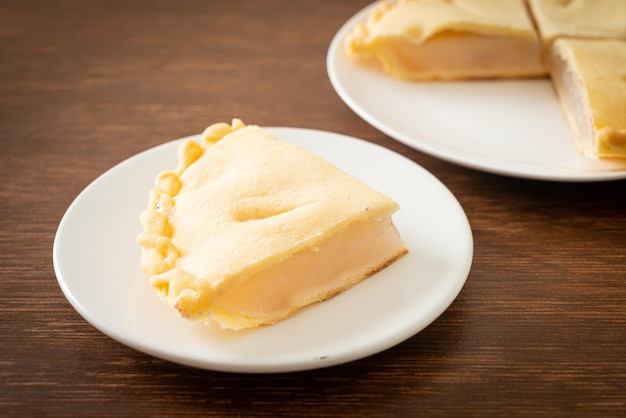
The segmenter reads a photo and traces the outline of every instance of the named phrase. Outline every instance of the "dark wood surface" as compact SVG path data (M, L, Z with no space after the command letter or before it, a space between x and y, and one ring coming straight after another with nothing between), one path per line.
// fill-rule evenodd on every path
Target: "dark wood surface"
M325 55L333 35L348 18L367 4L367 0L326 1L172 1L156 0L70 1L0 0L0 227L0 416L229 416L464 416L624 416L626 412L626 198L624 181L573 184L523 180L487 174L449 164L402 145L369 126L346 107L333 90L326 75ZM201 131L207 124L237 117L259 125L314 128L348 134L386 146L424 166L450 188L467 212L475 240L474 263L466 285L451 307L425 330L396 347L357 362L315 371L269 375L242 375L199 370L159 360L126 347L96 330L70 306L58 285L52 266L52 244L58 224L69 204L88 183L113 165L152 146Z

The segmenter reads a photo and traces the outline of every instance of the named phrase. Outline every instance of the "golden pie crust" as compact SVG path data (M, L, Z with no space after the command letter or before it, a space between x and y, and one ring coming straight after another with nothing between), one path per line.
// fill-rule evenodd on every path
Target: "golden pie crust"
M626 1L622 0L527 0L532 15L543 43L547 48L558 38L606 39L626 39Z

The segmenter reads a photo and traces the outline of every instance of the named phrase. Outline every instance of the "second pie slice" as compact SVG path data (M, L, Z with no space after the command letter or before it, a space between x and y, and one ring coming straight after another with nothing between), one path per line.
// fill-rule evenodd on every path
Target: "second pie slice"
M626 158L626 41L569 39L562 38L555 41L552 47L551 62L551 75L565 115L572 130L576 143L583 154L591 158Z

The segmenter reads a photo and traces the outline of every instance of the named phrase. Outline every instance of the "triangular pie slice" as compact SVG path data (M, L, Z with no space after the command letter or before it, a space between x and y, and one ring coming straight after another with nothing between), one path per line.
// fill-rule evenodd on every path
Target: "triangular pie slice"
M390 75L403 79L418 80L508 78L546 76L547 72L541 60L541 44L523 0L400 0L396 3L384 2L378 5L365 22L357 24L346 40L345 50L348 56L365 63L377 65Z
M576 143L585 156L593 158L626 158L626 41L610 40L589 40L561 38L555 41L552 48L551 63L552 78L564 112L572 130Z
M215 124L205 130L202 145L190 140L179 147L179 167L159 174L146 209L140 216L144 231L137 237L142 249L141 267L150 277L150 283L164 301L178 310L183 317L204 322L216 321L224 328L239 329L274 323L290 316L309 304L325 300L345 290L392 263L408 251L390 217L399 208L396 202L303 148L282 141L258 126L246 126L238 119L231 124Z

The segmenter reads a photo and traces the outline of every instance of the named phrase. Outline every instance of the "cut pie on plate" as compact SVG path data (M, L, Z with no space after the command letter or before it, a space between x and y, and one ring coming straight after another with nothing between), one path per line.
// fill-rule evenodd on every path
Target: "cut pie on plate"
M578 146L585 155L592 158L626 158L626 41L612 40L599 40L567 39L563 38L555 41L552 48L551 63L552 78L564 111Z
M205 130L202 145L190 140L179 147L179 165L176 170L163 172L157 178L146 209L140 216L144 231L137 237L142 249L141 265L160 297L187 318L204 322L215 320L224 328L239 329L274 323L290 316L307 305L330 298L389 265L407 252L390 216L399 208L396 202L301 147L283 142L259 126L245 126L239 119L230 124L215 124Z
M357 25L346 41L346 54L355 59L380 65L387 73L398 78L416 80L496 78L546 76L546 71L540 59L541 45L523 0L400 0L396 3L384 2L378 5L365 22Z

